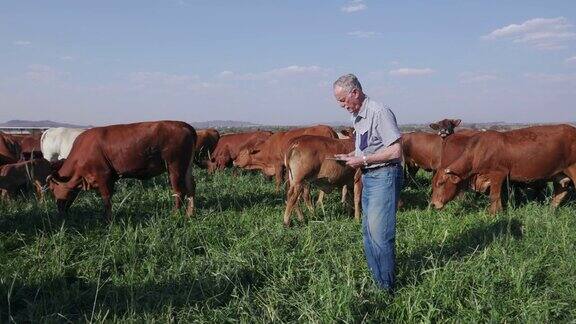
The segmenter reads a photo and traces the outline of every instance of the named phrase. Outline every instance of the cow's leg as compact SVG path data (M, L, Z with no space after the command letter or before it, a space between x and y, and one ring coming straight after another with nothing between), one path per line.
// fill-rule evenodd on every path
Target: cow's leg
M310 186L309 184L305 184L303 190L303 194L302 192L303 199L307 207L310 212L314 212L314 207L312 202L310 190Z
M324 201L325 194L324 190L320 189L316 205L320 206L320 207L322 211L324 215L325 213L325 209L323 201Z
M343 197L342 197L345 201L342 203L345 204L347 211L348 209L349 214L353 214L355 218L356 217L355 210L355 197L352 193L352 195L347 195ZM346 191L354 192L353 184L352 183L352 187L348 188L348 184L343 187L346 188Z
M181 163L177 162L173 162L168 165L168 170L170 183L173 191L174 201L174 208L177 212L182 206L183 200L185 197L187 191L186 189L185 176L187 169L183 167ZM193 163L193 159L189 162Z
M186 210L186 216L189 217L193 215L195 210L195 196L196 184L194 176L192 171L193 171L192 163L190 163L185 175L186 194L186 198L188 202Z
M341 203L345 203L347 199L348 187L349 186L345 185L342 187L341 196Z
M292 211L297 203L300 195L303 189L301 183L293 182L290 187L287 193L286 206L283 222L285 227L289 227L290 225L290 218Z
M357 222L360 222L361 218L361 206L362 186L362 182L360 177L357 178L355 177L353 189L354 201L354 217Z
M279 192L281 183L282 183L284 171L284 167L283 163L282 163L275 165L275 175L274 173L275 183L276 187L275 188L276 192Z
M112 197L114 182L109 179L103 179L98 181L97 180L98 187L104 206L104 217L108 223L112 221L112 210L111 197Z
M490 202L489 213L493 215L503 210L501 192L504 180L505 180L506 176L504 173L496 173L496 172L489 175L490 183L491 183L490 188Z

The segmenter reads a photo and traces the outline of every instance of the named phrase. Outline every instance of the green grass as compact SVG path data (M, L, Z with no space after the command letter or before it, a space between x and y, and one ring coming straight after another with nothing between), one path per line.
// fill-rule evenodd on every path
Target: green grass
M281 220L284 204L283 194L274 192L273 183L256 174L244 173L238 178L226 172L212 176L197 170L198 192L196 218L189 219L172 210L172 198L165 176L144 182L126 180L119 182L114 200L114 221L109 225L103 222L101 201L95 193L83 193L64 219L57 217L53 201L42 204L24 198L12 203L0 203L0 321L33 322L94 321L279 322L488 322L568 322L576 320L576 205L572 201L552 213L547 206L532 202L493 217L486 213L487 199L470 194L439 212L426 210L429 189L423 176L419 180L420 187L408 189L403 194L407 206L398 214L397 243L398 290L392 297L376 289L365 264L360 226L351 219L339 202L338 192L331 193L324 215L320 210L307 224L284 230Z

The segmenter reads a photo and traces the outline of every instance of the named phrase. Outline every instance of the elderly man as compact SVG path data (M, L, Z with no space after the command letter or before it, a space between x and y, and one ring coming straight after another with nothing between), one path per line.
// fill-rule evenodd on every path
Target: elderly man
M391 110L379 103L372 100L364 94L361 85L356 76L347 73L334 82L333 88L335 97L341 107L345 108L352 116L353 124L356 132L355 151L345 154L335 156L345 161L348 166L362 169L362 182L363 236L366 259L374 279L380 287L389 291L393 291L395 280L395 240L396 212L399 194L403 181L403 175L401 166L402 152L400 141L401 134L398 128L395 116Z

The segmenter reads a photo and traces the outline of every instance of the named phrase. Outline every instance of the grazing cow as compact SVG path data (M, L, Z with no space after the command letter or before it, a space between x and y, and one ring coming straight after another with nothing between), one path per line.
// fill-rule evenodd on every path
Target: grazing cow
M187 216L193 213L194 205L195 183L192 172L193 150L196 140L196 133L193 127L184 122L174 121L157 121L99 127L87 130L78 136L68 157L60 169L49 177L49 184L54 193L60 213L64 213L72 204L80 189L86 190L94 188L99 190L103 200L107 220L111 220L111 198L115 181L121 178L146 179L160 174L167 170L175 198L175 208L179 209L184 198L188 197Z
M20 145L16 139L12 136L8 134L0 132L0 166L7 164L16 163L19 159L21 151Z
M336 187L346 186L349 192L353 192L353 202L349 205L354 207L354 215L356 220L360 220L360 207L361 185L360 169L356 170L340 162L328 158L333 158L335 154L345 154L354 150L354 139L336 139L320 136L305 135L296 138L292 141L285 156L285 164L288 175L289 188L287 192L286 208L283 221L285 226L290 226L290 217L294 207L300 221L305 219L298 205L300 199L303 195L307 206L312 212L313 208L309 196L309 184L316 184L323 193L329 193Z
M553 180L555 184L552 206L557 207L567 195L567 182L564 175L568 177L576 184L576 128L568 125L551 125L549 126L537 126L504 132L488 131L476 134L470 138L462 154L446 168L440 171L434 189L439 191L432 203L435 208L441 208L456 195L459 183L467 179L471 179L472 186L481 192L490 189L490 213L494 214L502 210L501 189L505 180L528 183L540 180Z
M12 196L18 192L22 187L33 186L35 189L38 200L43 200L44 196L42 188L45 186L47 177L51 174L51 163L43 159L33 159L33 160L4 165L0 169L0 190L6 190L2 193L9 196Z
M210 158L215 149L220 138L220 133L216 129L212 128L197 130L197 141L195 147L195 162L199 167L206 168L207 166L207 162Z
M441 144L440 155L440 161L439 161L436 169L442 169L447 167L464 153L466 146L472 135L467 133L457 133L445 138ZM442 172L435 172L432 179L432 202L441 200L438 198L443 195L442 191L442 187L438 184L441 177ZM456 188L456 193L455 195L465 189L470 188L477 191L484 192L488 189L481 186L476 186L475 183L476 178L470 179L460 182Z
M314 135L323 136L331 138L337 138L336 132L331 127L323 125L318 125L312 127L292 129L292 130L274 133L267 141L250 150L245 149L241 151L234 163L235 166L247 169L256 169L260 170L265 174L269 176L275 175L276 190L278 190L283 178L284 168L284 156L287 151L291 141L295 138L304 135Z
M50 161L55 161L67 158L71 150L76 137L86 130L82 129L58 127L56 128L50 128L43 133L40 140L41 150L44 158Z
M256 131L254 132L238 133L222 135L219 140L210 159L207 163L208 167L208 172L211 173L217 170L223 170L227 167L231 167L233 162L237 157L240 151L245 149L250 150L254 147L259 145L267 140L273 133L269 131Z

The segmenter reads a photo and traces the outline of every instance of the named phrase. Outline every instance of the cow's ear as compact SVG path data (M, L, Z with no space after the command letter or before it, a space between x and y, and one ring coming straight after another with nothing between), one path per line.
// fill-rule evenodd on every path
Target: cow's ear
M461 122L461 119L454 119L450 121L452 122L451 123L454 128L459 126Z
M448 177L449 181L453 183L454 184L458 184L462 179L458 176L454 174L448 174Z
M429 125L430 128L434 130L438 130L442 127L437 123L433 123Z

